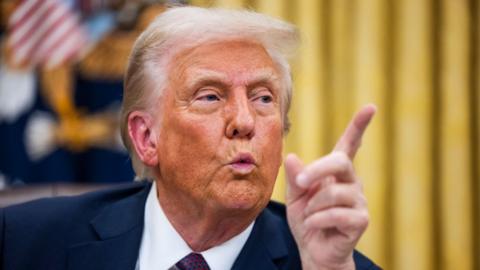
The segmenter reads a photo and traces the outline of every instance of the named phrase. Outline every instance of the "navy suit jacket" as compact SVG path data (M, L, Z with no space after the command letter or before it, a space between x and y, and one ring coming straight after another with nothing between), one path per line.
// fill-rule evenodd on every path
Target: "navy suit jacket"
M9 270L45 269L52 270L58 269L81 270L135 270L143 230L145 203L151 184L143 182L137 182L113 189L89 193L79 196L44 199L0 209L0 269ZM285 216L285 206L272 202L258 217L249 238L235 262L232 269L302 269L297 247L288 227ZM354 257L357 269L379 269L373 263L355 250Z

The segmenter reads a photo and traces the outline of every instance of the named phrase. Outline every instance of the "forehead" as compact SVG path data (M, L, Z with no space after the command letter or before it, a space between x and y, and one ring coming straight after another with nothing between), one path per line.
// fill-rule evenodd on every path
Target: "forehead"
M170 70L175 77L180 77L184 80L193 80L199 77L209 77L220 80L228 81L232 84L244 84L251 80L278 80L279 73L273 60L262 45L250 41L242 40L233 40L229 41L221 41L208 43L197 46L193 48L183 50L176 55L171 63Z

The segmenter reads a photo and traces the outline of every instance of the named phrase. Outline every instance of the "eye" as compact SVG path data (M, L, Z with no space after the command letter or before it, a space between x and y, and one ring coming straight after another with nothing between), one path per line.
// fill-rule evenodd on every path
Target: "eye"
M272 96L268 95L265 95L260 97L260 101L264 103L271 103L273 100Z
M221 99L215 94L209 94L201 96L197 99L199 100L204 101L214 102L212 101L218 101Z
M260 86L253 89L251 94L252 96L252 100L258 103L263 104L269 104L274 102L275 101L274 96L272 92L269 88L262 86Z
M270 92L265 91L263 92L258 94L254 99L255 102L259 102L261 104L269 104L273 102L274 101L273 97Z

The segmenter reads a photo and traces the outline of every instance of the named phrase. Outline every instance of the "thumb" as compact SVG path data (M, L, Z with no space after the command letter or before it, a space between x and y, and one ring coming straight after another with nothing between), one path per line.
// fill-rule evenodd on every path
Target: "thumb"
M297 185L296 179L298 174L302 171L304 166L302 161L294 154L288 154L285 160L285 168L287 179L287 197L286 195L287 205L291 202L296 200L305 190L305 189Z

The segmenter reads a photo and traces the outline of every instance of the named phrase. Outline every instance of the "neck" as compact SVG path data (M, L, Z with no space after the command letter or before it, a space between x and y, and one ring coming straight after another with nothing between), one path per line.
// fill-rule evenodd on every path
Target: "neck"
M223 243L244 231L254 220L258 213L245 213L245 211L225 210L211 209L206 206L194 203L175 194L175 198L170 198L169 193L164 191L161 185L157 185L157 195L158 201L168 219L175 229L194 252L201 252Z

